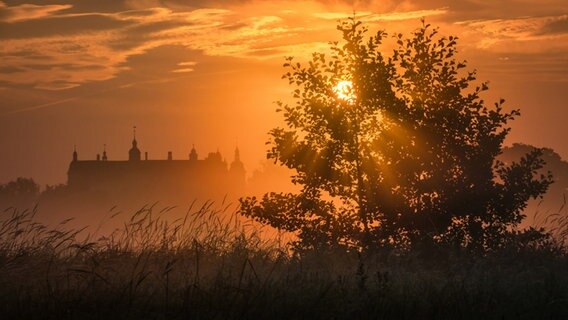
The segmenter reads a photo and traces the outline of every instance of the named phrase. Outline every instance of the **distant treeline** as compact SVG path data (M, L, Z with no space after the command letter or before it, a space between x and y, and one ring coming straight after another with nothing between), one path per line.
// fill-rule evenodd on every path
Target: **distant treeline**
M560 155L551 148L544 148L543 159L546 163L540 174L546 174L551 171L553 178L553 183L549 186L548 190L543 199L531 201L525 211L528 218L527 222L531 224L544 225L546 224L544 220L552 214L566 215L568 209L566 206L566 200L568 196L568 161L562 159ZM532 145L516 143L509 147L504 148L499 160L509 163L515 161L519 161L523 155L536 148Z
M66 184L47 185L43 188L32 178L19 177L15 180L0 185L0 205L4 208L11 206L31 206L41 200L46 199L53 199L64 198L68 192ZM545 148L543 156L546 164L542 171L543 174L549 171L553 174L554 183L550 187L543 201L533 204L528 207L529 214L536 210L552 212L557 211L561 209L568 191L568 161L562 159L560 155L551 148ZM250 186L250 191L256 194L261 194L270 190L276 186L285 185L289 184L289 171L279 171L275 169L263 168L263 170L255 173L249 182ZM520 160L522 156L536 148L535 146L520 143L516 143L511 146L504 148L500 160L508 163ZM262 180L265 177L267 181Z

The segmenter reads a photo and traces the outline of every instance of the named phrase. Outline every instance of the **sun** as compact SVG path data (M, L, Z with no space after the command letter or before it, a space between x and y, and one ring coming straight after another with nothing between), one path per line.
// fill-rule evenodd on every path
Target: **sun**
M339 99L347 101L351 101L354 100L355 96L353 92L353 85L351 81L347 80L343 80L339 82L338 82L333 89L333 90Z

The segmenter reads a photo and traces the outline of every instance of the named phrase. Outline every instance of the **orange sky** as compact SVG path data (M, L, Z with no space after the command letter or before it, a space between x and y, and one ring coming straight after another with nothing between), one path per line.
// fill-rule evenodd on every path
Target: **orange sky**
M126 159L131 139L131 126L137 124L140 149L149 153L151 159L163 159L172 150L175 158L186 158L193 143L202 156L218 148L230 161L237 141L249 173L256 168L265 155L266 132L278 122L272 101L288 98L289 88L281 78L283 57L291 54L305 61L311 52L326 50L328 41L338 40L337 20L356 11L372 30L407 33L418 27L421 16L440 28L442 33L458 35L461 57L468 60L470 68L479 70L479 80L490 80L489 101L504 97L509 108L521 108L523 115L513 123L513 130L508 141L551 147L568 160L567 125L568 107L568 1L561 0L452 1L448 0L376 1L285 1L235 0L231 1L133 0L102 1L98 0L0 1L0 183L22 176L34 178L42 184L64 183L73 145L77 145L80 159L94 159L106 143L109 159Z

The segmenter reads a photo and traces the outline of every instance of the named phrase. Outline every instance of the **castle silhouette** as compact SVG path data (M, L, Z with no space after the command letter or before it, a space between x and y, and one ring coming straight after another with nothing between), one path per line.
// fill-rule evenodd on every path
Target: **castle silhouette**
M136 199L146 201L155 201L177 199L199 199L212 200L227 196L243 194L245 186L245 170L244 165L241 161L238 146L235 150L234 158L229 167L219 151L209 153L204 159L200 159L196 150L193 146L186 160L174 160L170 151L166 160L149 160L147 151L143 160L136 138L136 128L134 128L132 146L128 153L128 160L109 160L106 151L106 145L101 158L98 154L95 160L79 160L77 149L74 148L73 157L68 170L68 187L71 192L93 195L112 200Z

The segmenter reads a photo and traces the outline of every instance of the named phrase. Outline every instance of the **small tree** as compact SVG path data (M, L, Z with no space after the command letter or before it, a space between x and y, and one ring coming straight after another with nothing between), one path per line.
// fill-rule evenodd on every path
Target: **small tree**
M337 26L343 37L343 44L331 43L331 56L316 52L306 67L288 57L284 66L289 69L283 77L293 86L294 105L279 103L277 111L283 113L286 127L271 130L267 157L297 171L293 182L302 186L300 194L268 193L260 200L253 197L241 199L241 213L280 229L298 233L298 248L345 246L360 248L395 245L407 247L426 244L449 243L471 248L488 249L503 245L523 218L522 211L530 197L537 197L544 193L551 181L551 176L535 177L536 171L543 166L540 149L529 153L520 162L507 166L496 160L509 130L506 123L520 114L518 110L504 112L502 100L492 108L488 107L479 95L488 88L486 82L472 88L475 72L463 73L467 63L455 60L457 37L438 37L438 31L425 23L407 39L400 34L394 37L397 46L392 55L386 57L381 51L386 34L383 30L366 40L367 29L353 18Z

